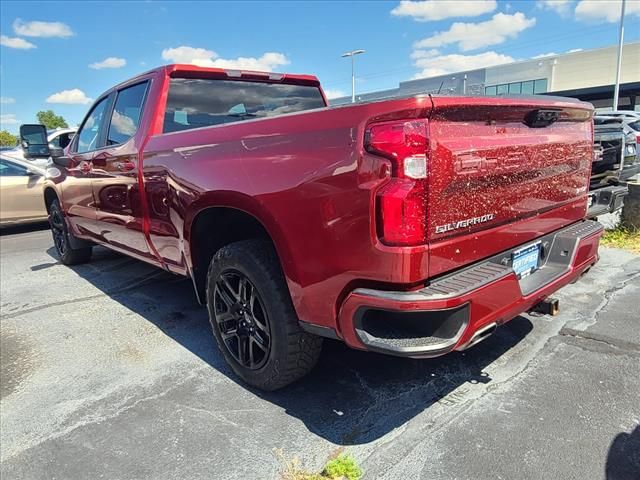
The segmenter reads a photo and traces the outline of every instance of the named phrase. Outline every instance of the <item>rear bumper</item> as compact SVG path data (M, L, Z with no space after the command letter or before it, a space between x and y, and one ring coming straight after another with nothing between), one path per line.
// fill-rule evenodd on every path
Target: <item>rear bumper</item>
M345 342L352 347L395 355L419 358L432 357L467 348L499 325L530 309L565 285L577 279L598 260L598 245L603 229L599 223L586 220L539 238L542 251L539 270L519 280L510 266L512 252L520 247L506 251L465 268L432 281L428 286L416 291L387 291L368 289L356 289L348 295L339 312L339 326Z
M626 186L610 186L589 191L589 198L590 202L587 214L587 218L594 218L601 215L613 212L622 207L624 197L628 194L628 190Z

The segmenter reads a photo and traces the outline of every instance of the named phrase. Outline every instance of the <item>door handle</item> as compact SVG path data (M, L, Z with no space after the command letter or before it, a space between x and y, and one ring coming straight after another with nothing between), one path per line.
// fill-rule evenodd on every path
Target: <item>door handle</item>
M124 161L126 162L117 162L115 163L115 167L119 170L125 172L134 170L136 166L135 163L128 161Z

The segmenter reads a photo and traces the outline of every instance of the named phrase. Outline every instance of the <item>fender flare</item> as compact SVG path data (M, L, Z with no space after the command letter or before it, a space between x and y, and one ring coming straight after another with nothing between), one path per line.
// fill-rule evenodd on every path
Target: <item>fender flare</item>
M296 268L292 260L291 247L279 223L266 206L254 197L243 193L231 191L214 191L204 193L187 208L183 225L184 254L189 272L193 277L193 261L191 248L192 242L192 232L195 221L200 213L211 208L226 208L238 210L253 217L257 222L261 224L269 236L276 250L285 278L291 283L297 284L299 276Z

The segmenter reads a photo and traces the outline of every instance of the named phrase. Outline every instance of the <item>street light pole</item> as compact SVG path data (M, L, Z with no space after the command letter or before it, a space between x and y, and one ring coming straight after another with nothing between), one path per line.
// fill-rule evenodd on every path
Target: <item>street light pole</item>
M352 103L355 103L355 55L351 54L351 61L352 91Z
M621 72L622 62L622 53L624 38L624 22L625 8L626 0L622 0L620 22L618 51L617 66L616 79L614 89L614 93L613 106L612 110L615 111L618 109L619 95L619 89Z
M351 57L351 63L352 83L352 103L355 103L355 55L365 53L365 50L359 49L360 50L355 50L344 53L341 57Z

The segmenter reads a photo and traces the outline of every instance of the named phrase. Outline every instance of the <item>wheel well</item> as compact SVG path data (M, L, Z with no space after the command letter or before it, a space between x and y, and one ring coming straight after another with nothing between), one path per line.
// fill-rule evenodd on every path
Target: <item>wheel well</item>
M194 220L191 230L190 243L193 266L193 280L200 303L206 303L206 283L207 273L211 260L217 251L224 246L237 241L252 239L265 239L273 243L270 236L260 221L253 216L243 211L232 208L222 207L212 207L199 213Z
M47 187L44 192L44 196L45 204L47 212L48 214L50 211L50 207L53 202L53 201L57 199L57 195L54 189L50 187Z

